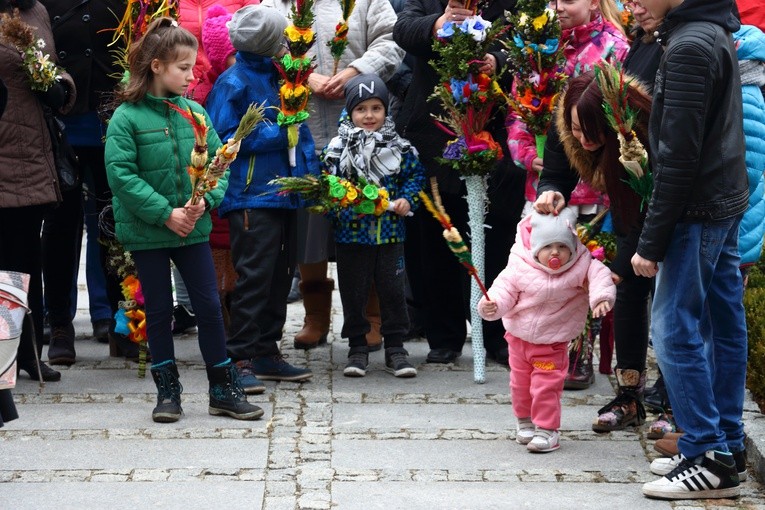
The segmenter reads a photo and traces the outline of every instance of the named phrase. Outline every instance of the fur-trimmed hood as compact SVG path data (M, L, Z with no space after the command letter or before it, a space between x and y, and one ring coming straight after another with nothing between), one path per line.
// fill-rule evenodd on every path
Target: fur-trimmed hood
M614 190L607 190L604 174L608 169L603 168L603 164L599 162L599 156L602 150L592 151L585 150L565 123L563 103L565 99L566 90L561 95L554 113L554 121L563 147L571 167L575 169L582 180L600 192L613 194ZM629 83L631 87L638 90L649 97L651 95L638 79L626 74L625 81ZM648 139L640 140L648 149ZM642 131L647 133L647 125ZM624 172L623 167L618 170Z

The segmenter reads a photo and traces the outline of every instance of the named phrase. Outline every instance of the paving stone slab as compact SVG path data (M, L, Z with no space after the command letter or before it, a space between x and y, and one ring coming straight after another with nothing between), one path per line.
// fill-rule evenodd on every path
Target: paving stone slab
M583 508L590 510L612 510L616 508L625 508L645 510L668 510L673 507L668 502L645 499L640 492L640 484L549 483L509 482L500 483L484 482L471 483L463 482L332 482L333 510L355 510L361 508L368 510L431 510L436 509L491 510L523 509L568 510Z
M273 414L273 407L271 403L258 402L259 406L266 412L261 419L256 421L248 421L212 416L208 412L207 400L202 402L183 403L184 414L180 420L174 423L154 423L151 419L151 413L154 403L122 403L116 404L98 403L76 404L52 404L42 405L30 404L17 406L20 418L7 424L7 430L27 430L31 429L56 430L76 430L80 429L93 430L132 428L139 428L157 434L169 430L198 428L211 430L222 429L265 429Z
M269 442L265 439L179 439L145 440L126 439L120 440L47 441L44 445L30 441L7 441L2 443L2 453L4 465L20 470L125 469L155 468L159 469L184 468L265 468Z
M333 441L332 467L336 469L385 469L392 470L415 469L471 470L480 469L500 470L505 469L516 471L538 469L553 470L560 466L569 470L588 471L614 471L648 473L649 464L639 442L615 441L572 441L564 438L558 451L547 454L530 454L525 447L510 440L487 441L475 440L337 440Z
M510 405L431 404L378 404L374 403L356 404L335 403L333 410L334 433L346 433L359 432L372 429L377 430L406 429L427 430L456 429L502 432L515 432L516 421ZM599 408L595 406L580 405L563 408L561 431L590 431L592 422ZM636 434L633 439L637 442L639 438Z
M196 510L208 510L212 508L237 508L231 502L249 503L238 508L260 508L264 492L264 482L235 482L201 481L199 482L134 482L130 483L92 482L73 483L59 482L40 484L4 484L0 490L4 502L13 502L11 508L18 510L38 510L42 509L75 510L106 508L113 510L133 510L149 508Z

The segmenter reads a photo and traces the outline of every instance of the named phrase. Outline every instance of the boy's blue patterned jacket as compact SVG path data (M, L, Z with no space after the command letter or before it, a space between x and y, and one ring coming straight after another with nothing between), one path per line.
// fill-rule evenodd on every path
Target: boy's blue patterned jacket
M378 245L404 242L406 233L405 226L405 218L391 212L385 212L381 216L356 214L352 209L346 208L337 213L331 212L326 216L333 222L336 243L349 243L369 245ZM399 173L385 178L380 184L388 190L391 202L400 198L406 199L411 205L412 212L416 209L420 201L418 193L423 188L425 180L425 170L416 155L414 147L412 150L403 154ZM336 174L336 167L325 162L324 167L329 173Z

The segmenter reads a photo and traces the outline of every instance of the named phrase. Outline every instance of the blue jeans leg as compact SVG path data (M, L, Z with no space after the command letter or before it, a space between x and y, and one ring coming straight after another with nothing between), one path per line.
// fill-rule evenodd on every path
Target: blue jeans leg
M747 352L745 320L742 302L743 285L738 269L739 261L737 238L740 217L713 222L701 223L681 223L676 226L664 261L660 263L652 309L652 337L659 364L665 379L676 422L685 432L678 444L680 450L687 458L694 458L709 450L736 451L743 448L743 429L741 425Z

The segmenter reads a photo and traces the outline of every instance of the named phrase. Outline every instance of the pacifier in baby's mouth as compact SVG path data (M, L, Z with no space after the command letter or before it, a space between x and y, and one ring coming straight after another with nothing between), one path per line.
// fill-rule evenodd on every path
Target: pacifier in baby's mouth
M551 257L548 261L548 267L551 269L556 270L560 268L561 266L561 262L559 258L557 257Z

